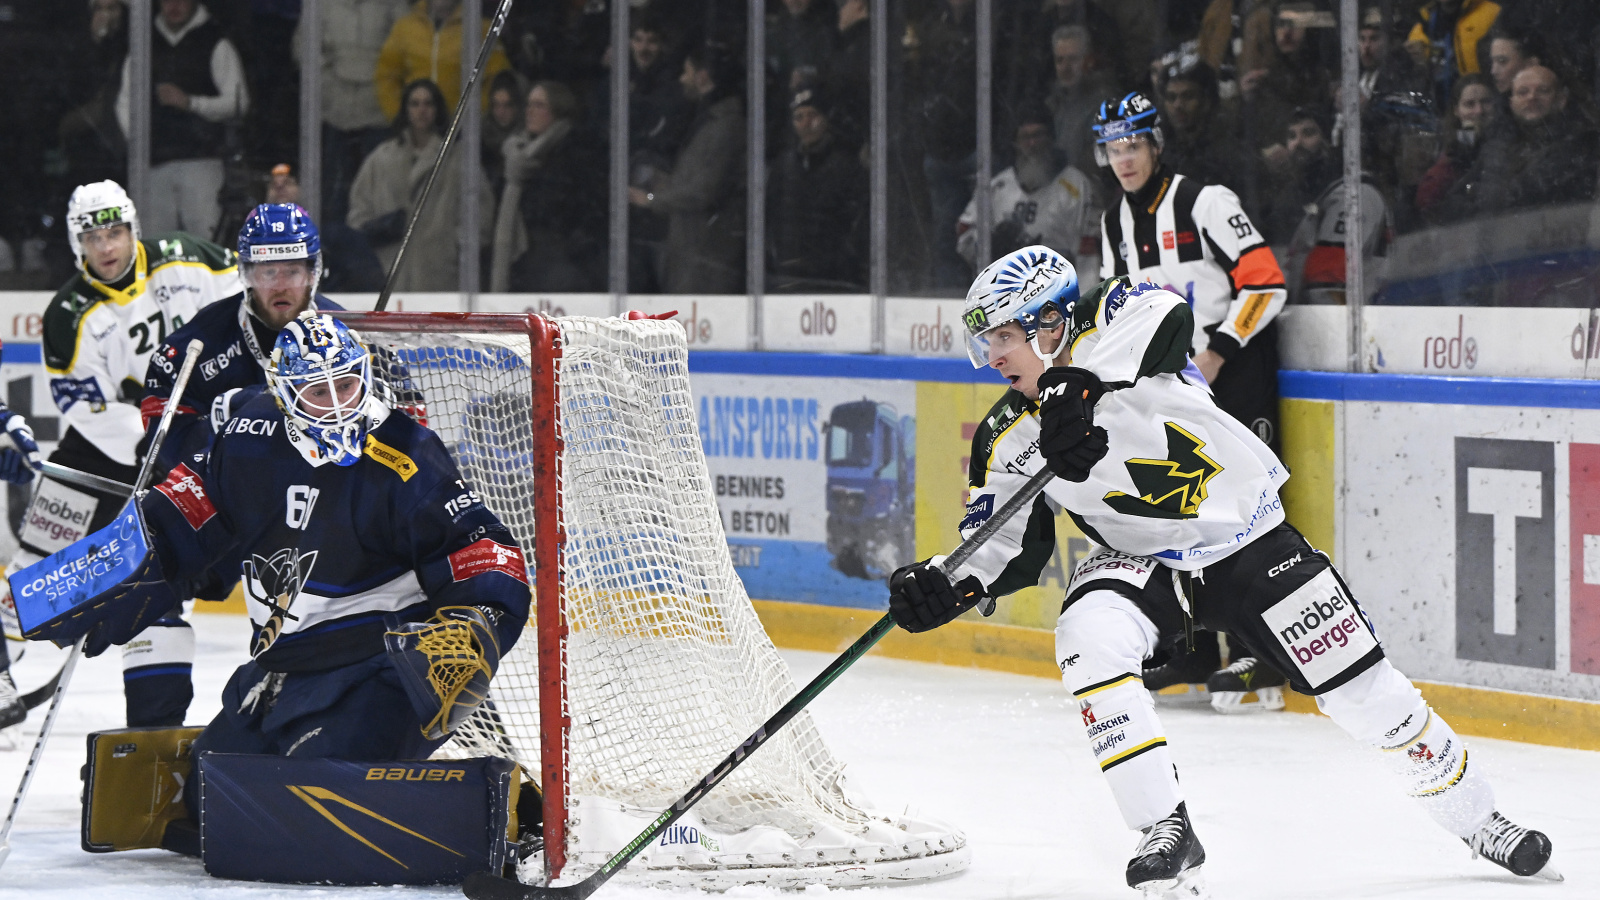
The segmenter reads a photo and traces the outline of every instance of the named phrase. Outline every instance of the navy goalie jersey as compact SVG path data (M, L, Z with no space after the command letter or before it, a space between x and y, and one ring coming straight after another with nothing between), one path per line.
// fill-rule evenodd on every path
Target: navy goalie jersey
M485 606L497 609L502 653L516 640L529 614L530 590L524 556L509 531L467 486L439 437L395 410L367 435L364 455L352 466L312 465L288 442L284 418L271 395L256 395L225 425L206 452L188 454L142 502L155 547L170 579L194 583L213 567L237 563L252 624L251 654L264 669L281 672L319 671L346 665L383 652L384 616L395 613L402 621L424 621L442 606Z

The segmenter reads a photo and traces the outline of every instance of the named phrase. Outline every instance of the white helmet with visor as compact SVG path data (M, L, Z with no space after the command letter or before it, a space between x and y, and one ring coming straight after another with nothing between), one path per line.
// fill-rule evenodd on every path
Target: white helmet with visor
M1021 326L1034 353L1048 363L1052 363L1066 345L1065 340L1049 355L1039 349L1038 330L1052 330L1067 321L1079 296L1078 278L1073 264L1047 246L1035 245L1017 250L993 262L977 277L968 293L962 316L965 327L968 355L976 369L992 364L990 335L1000 327L1013 322Z

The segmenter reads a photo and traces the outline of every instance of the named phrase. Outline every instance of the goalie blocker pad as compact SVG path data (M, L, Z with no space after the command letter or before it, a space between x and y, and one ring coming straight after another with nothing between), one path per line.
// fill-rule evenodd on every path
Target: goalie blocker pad
M109 643L125 642L184 599L181 592L168 583L160 563L149 544L143 517L137 501L131 501L112 523L8 577L23 636L33 640L50 640L62 646L69 645L102 622L109 623L96 647L86 647L86 655L94 656Z
M224 878L281 883L311 883L344 885L459 884L470 872L500 872L515 859L520 770L512 761L497 757L456 760L369 762L206 752L200 759L200 829L202 861L207 874Z
M191 749L201 727L164 727L156 728L131 728L89 734L87 740L87 761L83 775L85 783L80 842L84 851L98 853L159 847L168 822L189 816L183 797L183 785L192 772Z

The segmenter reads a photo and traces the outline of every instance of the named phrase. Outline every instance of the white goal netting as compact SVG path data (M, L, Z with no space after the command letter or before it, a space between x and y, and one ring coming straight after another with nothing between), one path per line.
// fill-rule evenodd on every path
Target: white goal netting
M732 565L702 449L688 377L685 335L677 322L560 318L556 430L562 443L559 484L535 484L530 340L526 334L456 333L388 332L365 317L354 325L371 344L399 405L416 407L453 453L464 475L532 556L536 541L555 541L554 523L565 533L560 558L561 598L568 630L565 643L567 742L564 882L590 873L639 833L797 692L788 669L765 633ZM828 750L809 714L802 712L618 876L719 888L746 882L856 884L938 877L966 867L964 836L943 823L875 812L845 787L842 763ZM511 756L531 772L540 772L541 735L561 736L540 726L539 651L532 619L526 633L503 661L486 705L443 751L450 754ZM558 490L559 520L536 532L533 501L537 490ZM556 598L540 597L536 617L557 616Z

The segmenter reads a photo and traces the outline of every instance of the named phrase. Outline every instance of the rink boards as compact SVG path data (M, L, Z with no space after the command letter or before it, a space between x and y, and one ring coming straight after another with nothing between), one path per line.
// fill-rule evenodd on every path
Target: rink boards
M1600 385L1583 381L1381 374L1360 376L1288 371L1281 378L1285 459L1294 474L1284 491L1291 522L1334 557L1374 619L1390 656L1456 721L1473 720L1464 730L1553 744L1600 748L1600 429ZM691 380L701 432L733 563L778 644L822 650L840 649L869 626L887 606L882 576L840 560L839 490L879 491L877 529L903 530L911 546L882 549L883 563L924 558L952 547L964 500L965 471L972 433L1005 387L991 372L973 370L964 359L704 350L690 353ZM1063 515L1057 521L1058 547L1039 586L1009 597L993 619L970 618L931 635L892 635L881 648L894 656L1054 676L1053 627L1068 575L1088 544ZM1 376L10 406L28 415L47 450L64 429L52 405L33 327L13 315ZM830 417L836 408L866 400L885 410L878 440L893 430L905 444L898 472L829 464ZM3 493L14 526L29 493L13 486ZM12 544L10 530L0 530L0 544Z

